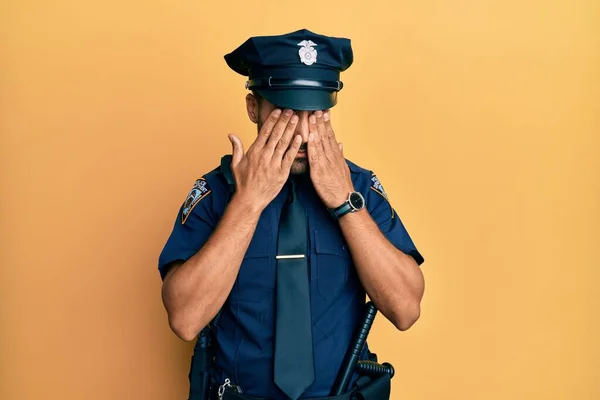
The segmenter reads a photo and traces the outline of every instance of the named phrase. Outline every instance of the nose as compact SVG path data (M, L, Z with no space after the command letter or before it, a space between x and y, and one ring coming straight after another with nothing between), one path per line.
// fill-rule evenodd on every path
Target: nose
M298 115L299 119L294 135L300 134L302 138L303 143L308 143L309 127L309 123L308 118L311 112L307 111L294 111L294 114Z

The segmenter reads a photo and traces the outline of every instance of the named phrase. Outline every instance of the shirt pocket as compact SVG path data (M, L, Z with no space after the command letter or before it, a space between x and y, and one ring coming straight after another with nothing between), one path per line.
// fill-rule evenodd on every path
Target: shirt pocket
M255 233L249 245L242 262L235 285L237 289L234 296L240 300L255 302L260 302L272 299L267 293L273 292L275 285L275 273L273 259L273 255L271 251L272 237L271 233L265 228L258 228Z
M338 297L345 287L348 279L348 271L352 263L351 257L342 234L339 230L317 230L315 233L315 244L317 275L317 286L319 294L326 300L331 301Z

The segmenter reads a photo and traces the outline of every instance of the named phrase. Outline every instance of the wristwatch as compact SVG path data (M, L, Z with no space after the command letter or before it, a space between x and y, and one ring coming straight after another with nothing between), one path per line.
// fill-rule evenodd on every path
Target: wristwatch
M360 192L350 192L348 199L340 206L335 208L328 209L329 212L334 219L338 219L347 214L358 211L364 208L365 204L364 198Z

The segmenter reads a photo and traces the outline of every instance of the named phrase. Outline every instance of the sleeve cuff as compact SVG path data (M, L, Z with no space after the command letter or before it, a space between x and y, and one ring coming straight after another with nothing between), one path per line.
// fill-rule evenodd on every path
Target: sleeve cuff
M417 262L418 266L422 265L424 261L424 259L420 252L415 249L405 253L410 256Z
M168 257L161 256L158 267L159 272L162 280L164 279L174 262L186 262L190 258L197 252L194 251L190 251L186 252L177 254L177 256L173 255L172 257Z

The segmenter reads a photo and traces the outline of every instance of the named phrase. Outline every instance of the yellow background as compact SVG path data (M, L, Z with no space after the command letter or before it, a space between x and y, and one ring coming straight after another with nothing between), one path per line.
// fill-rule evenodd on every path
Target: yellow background
M229 70L221 57L251 35L284 33L302 28L352 38L356 63L343 76L345 86L332 118L348 158L376 172L425 258L426 289L421 320L405 334L379 316L370 341L374 350L397 367L393 399L600 399L600 306L599 285L600 193L600 3L594 0L568 1L476 0L454 1L275 1L221 2L149 0L139 1L4 0L0 5L1 207L0 396L3 400L72 399L186 399L190 347L171 334L161 302L157 259L180 206L196 178L216 166L221 155L229 151L227 132L240 133L248 146L256 130L244 114L244 78Z

